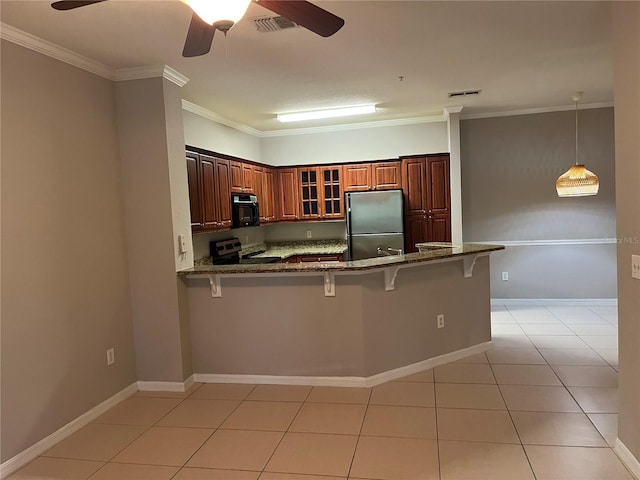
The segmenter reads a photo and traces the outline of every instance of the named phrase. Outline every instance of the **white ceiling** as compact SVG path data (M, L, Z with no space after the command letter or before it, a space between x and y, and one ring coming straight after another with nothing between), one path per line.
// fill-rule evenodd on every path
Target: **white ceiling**
M318 1L312 2L345 19L345 26L331 38L322 38L302 28L266 33L257 32L251 20L271 13L255 3L226 38L217 31L211 53L201 57L183 58L181 54L192 11L178 0L113 0L66 12L53 11L49 2L37 0L0 1L0 18L4 23L95 60L114 70L154 65L167 64L190 79L183 92L184 98L228 119L264 131L292 128L291 124L280 124L275 118L276 113L373 102L380 108L376 114L354 118L354 122L400 119L442 114L443 107L463 105L467 115L570 105L573 91L584 90L583 104L612 102L613 98L610 3L606 2L416 1ZM448 100L447 92L481 88L481 96ZM298 127L328 125L332 122L325 120L294 125Z

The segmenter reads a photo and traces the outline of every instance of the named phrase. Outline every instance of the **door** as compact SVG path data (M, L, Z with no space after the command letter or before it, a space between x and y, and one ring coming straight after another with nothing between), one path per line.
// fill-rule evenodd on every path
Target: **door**
M300 196L300 219L316 219L321 218L319 188L319 169L315 167L298 167L298 177Z
M243 172L242 163L237 161L229 160L230 180L230 186L231 192L236 193L243 193L244 182L243 177Z
M202 193L202 222L204 230L212 230L218 227L217 199L216 190L215 167L215 158L204 155L200 155L200 161Z
M429 183L428 195L427 200L428 212L437 215L450 214L450 189L449 158L444 156L430 157L427 160L427 168Z
M429 242L451 242L451 234L450 215L445 214L443 215L430 215L428 219L428 233L427 237Z
M217 216L218 228L231 228L232 223L231 200L230 173L230 166L228 160L220 159L215 159L215 180L217 199L218 214Z
M372 179L373 179L372 186L372 190L379 190L398 189L402 188L401 177L401 162L384 162L374 163L371 165Z
M428 229L428 220L425 215L418 215L408 216L406 222L406 240L405 251L408 253L416 252L419 250L414 246L418 243L422 243L427 241L428 235L427 231Z
M191 225L192 231L198 231L202 229L201 189L199 183L200 185L198 162L198 155L187 152L186 157L186 161L188 181L189 200L190 208Z
M368 164L349 164L343 165L344 179L344 191L368 191L371 187L371 164L367 163Z
M278 170L279 196L278 195L279 213L279 219L283 221L293 221L298 219L298 193L297 170L296 168L283 168Z
M399 189L394 191L364 192L351 192L345 195L348 210L347 231L350 235L395 232L403 232L403 220L402 193Z
M324 167L319 169L320 179L322 185L321 192L322 199L321 210L322 219L335 219L344 218L343 196L344 197L342 182L342 166L333 166L331 167Z
M393 233L391 234L365 234L353 235L349 237L349 243L350 260L356 260L385 256L396 255L398 250L404 251L404 233Z
M427 213L427 203L426 164L426 160L422 158L403 159L402 163L403 179L402 179L405 198L405 214L409 216L412 215L423 215Z
M251 164L242 163L242 193L250 193L255 194L254 186L255 186L253 165Z
M276 200L277 196L277 184L275 180L275 170L271 168L265 167L264 169L263 184L262 188L263 204L260 205L261 213L263 216L265 222L272 222L277 220L276 210L277 206Z

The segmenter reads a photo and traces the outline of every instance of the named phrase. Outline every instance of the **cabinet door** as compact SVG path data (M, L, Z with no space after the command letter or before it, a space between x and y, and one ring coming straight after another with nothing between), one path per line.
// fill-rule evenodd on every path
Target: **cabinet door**
M432 242L451 242L451 234L450 215L444 214L432 215L428 218L428 228L427 241Z
M254 166L251 164L242 163L242 193L250 193L255 194L255 188L254 190L255 185L254 174Z
M232 221L231 206L230 168L229 160L219 159L215 159L215 179L218 214L217 220L218 222L217 228L231 228Z
M401 162L397 161L398 162L380 162L371 164L372 180L372 189L377 190L398 189L402 188L401 175Z
M319 169L315 167L298 167L298 177L300 197L300 219L316 219L321 218L321 200L319 190L319 182L320 178Z
M236 193L242 193L244 188L243 171L242 163L240 162L231 160L229 161L230 177L230 186L231 192Z
M263 203L260 204L261 214L264 218L264 222L273 222L277 220L277 215L276 211L277 205L276 201L277 195L277 183L275 180L275 170L271 168L265 167L264 170L262 190Z
M371 189L372 182L371 181L371 164L343 164L344 180L344 191L366 191Z
M342 166L333 166L320 168L320 181L322 186L321 190L322 202L322 218L332 219L345 218L343 202L344 194L342 183Z
M264 208L269 208L265 206L266 202L264 196L263 188L265 181L264 172L264 168L256 166L252 166L253 182L253 192L257 197L259 205L259 209L260 221L264 223L265 219Z
M278 170L278 174L279 194L278 199L279 209L279 219L283 221L293 221L298 219L298 184L297 177L298 173L296 168L283 168Z
M427 213L427 203L426 162L424 158L413 158L411 159L406 159L402 161L402 181L405 200L405 215L423 215Z
M188 183L189 198L191 222L191 227L193 232L198 231L202 229L201 187L200 186L198 162L198 155L187 152L186 156L186 160Z
M405 252L408 253L416 252L419 250L414 246L418 243L422 243L428 240L428 220L425 215L414 215L412 216L407 216L405 223Z
M427 198L427 209L429 213L437 215L450 214L450 185L449 162L448 156L439 156L437 157L427 157L427 177L429 182L429 186Z
M202 209L203 215L202 222L204 230L213 230L218 228L217 202L215 172L215 158L204 155L200 155L200 163L202 194Z

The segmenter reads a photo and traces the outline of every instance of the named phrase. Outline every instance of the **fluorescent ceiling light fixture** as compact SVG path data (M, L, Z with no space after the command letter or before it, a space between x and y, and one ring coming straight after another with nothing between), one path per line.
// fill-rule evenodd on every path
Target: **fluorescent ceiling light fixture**
M277 115L278 120L283 123L310 120L332 118L359 115L371 113L376 113L376 105L361 105L359 106L342 107L338 108L282 114Z

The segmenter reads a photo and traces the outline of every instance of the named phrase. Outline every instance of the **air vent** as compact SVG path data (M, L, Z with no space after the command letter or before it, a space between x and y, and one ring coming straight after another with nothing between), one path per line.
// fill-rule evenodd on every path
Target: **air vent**
M449 91L448 96L449 98L462 97L471 96L480 94L481 90L467 90L469 91L450 92Z
M299 25L285 17L281 16L277 16L273 17L263 17L254 19L254 23L258 31L263 33L282 30L286 29L299 27Z

